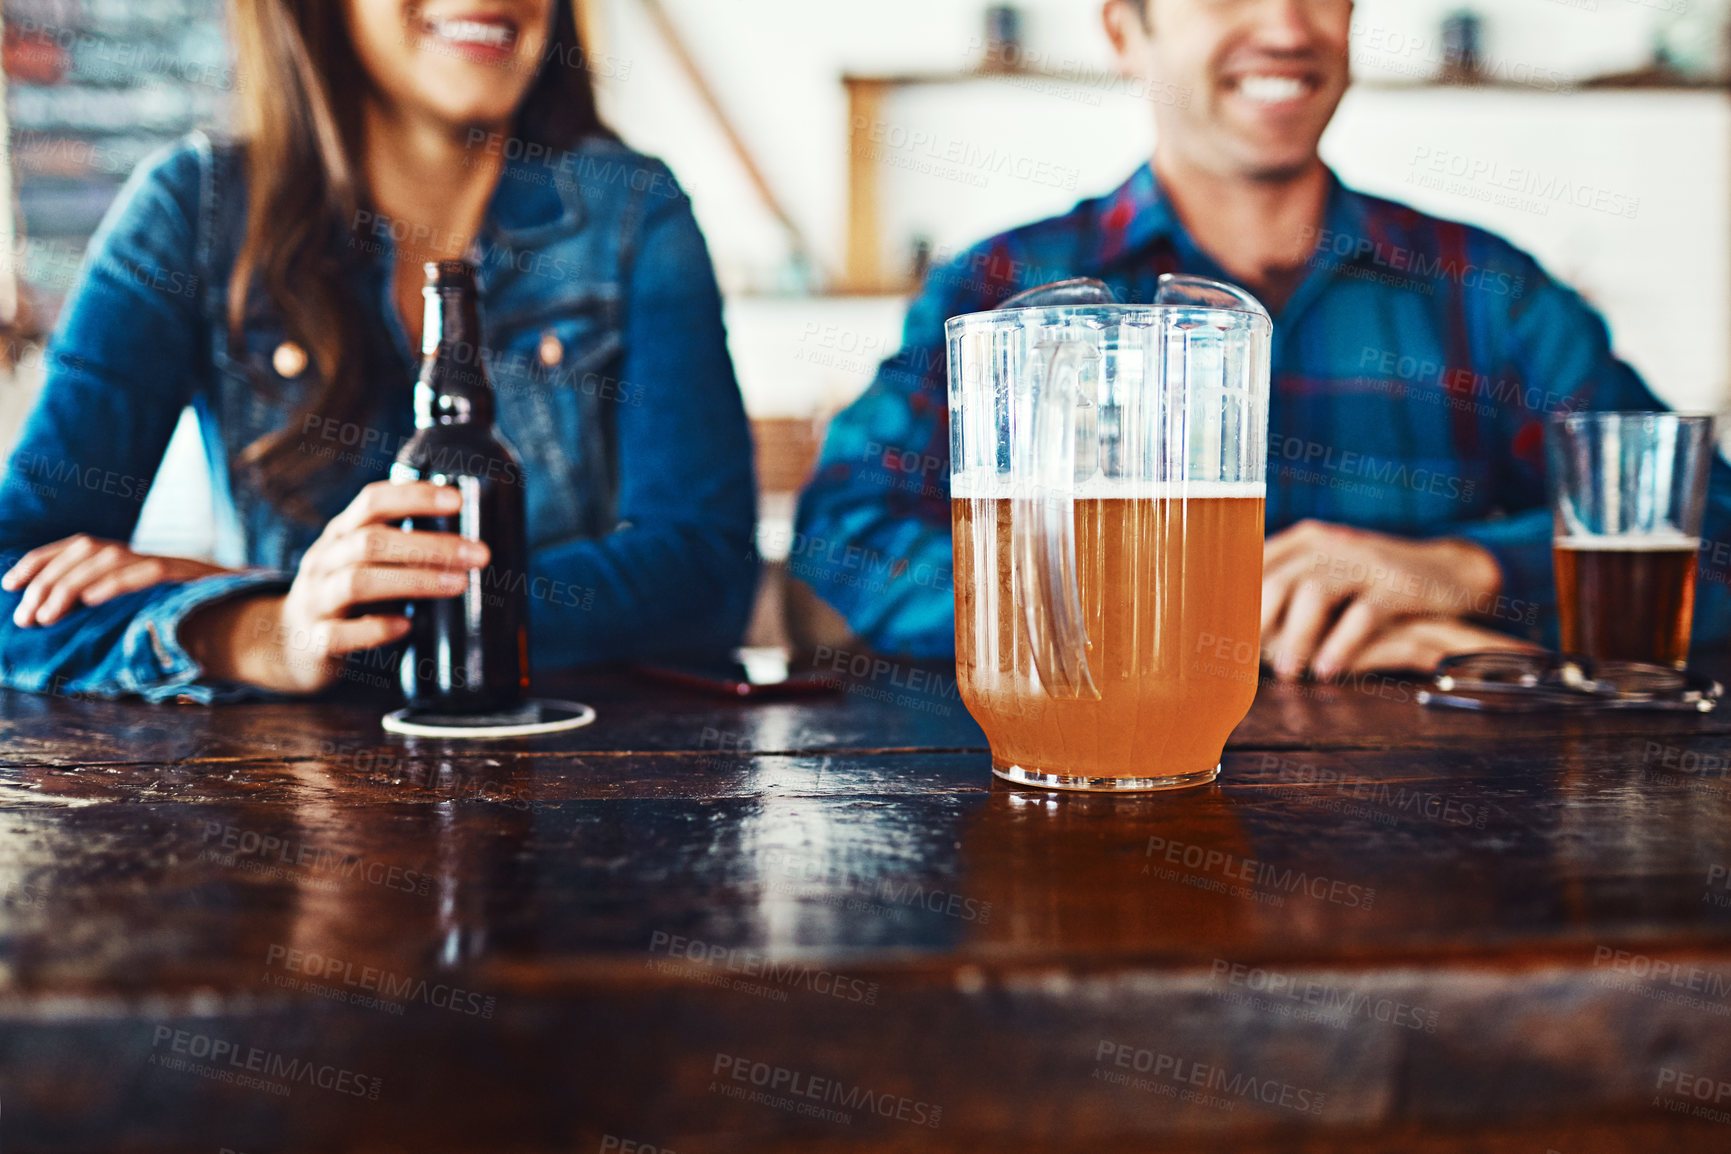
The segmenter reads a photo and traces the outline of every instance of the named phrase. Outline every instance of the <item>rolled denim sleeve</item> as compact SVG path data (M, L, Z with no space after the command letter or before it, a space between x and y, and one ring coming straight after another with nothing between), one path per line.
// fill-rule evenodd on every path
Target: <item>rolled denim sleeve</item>
M262 572L215 576L141 591L78 612L57 626L20 629L10 622L10 612L19 597L8 594L5 607L6 685L10 688L55 694L105 697L138 696L153 702L181 700L204 704L266 696L249 687L209 680L179 641L179 627L192 612L230 597L283 592L290 582L282 575Z
M182 144L145 162L127 182L94 238L47 351L44 385L0 482L0 566L8 567L29 549L76 534L128 541L176 423L205 371L205 342L194 253L202 168L209 144L199 141ZM192 611L217 600L284 584L279 574L247 574L156 586L96 607L77 607L54 625L19 628L11 619L21 593L0 594L0 685L32 691L214 700L239 691L201 681L201 672L179 643L178 627Z

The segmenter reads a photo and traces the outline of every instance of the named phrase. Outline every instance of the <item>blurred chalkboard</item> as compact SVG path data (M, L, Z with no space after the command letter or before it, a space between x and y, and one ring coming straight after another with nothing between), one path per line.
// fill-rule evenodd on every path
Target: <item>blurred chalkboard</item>
M17 249L11 257L29 291L39 324L49 324L74 279L85 245L127 175L141 159L195 127L219 128L228 122L239 82L225 37L222 0L5 0L4 52L11 155L19 213Z

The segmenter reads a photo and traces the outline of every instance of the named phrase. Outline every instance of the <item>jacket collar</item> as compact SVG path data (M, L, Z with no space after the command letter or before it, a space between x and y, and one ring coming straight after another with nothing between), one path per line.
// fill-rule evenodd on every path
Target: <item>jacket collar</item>
M566 152L549 159L508 156L486 215L484 228L496 239L512 247L528 247L576 230L585 218L582 200L575 181L568 178L568 163L576 153ZM513 148L520 142L511 137L510 144Z

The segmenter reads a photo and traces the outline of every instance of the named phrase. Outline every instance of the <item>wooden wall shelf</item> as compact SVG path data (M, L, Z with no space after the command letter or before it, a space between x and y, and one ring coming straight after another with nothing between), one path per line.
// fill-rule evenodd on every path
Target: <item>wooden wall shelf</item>
M985 81L1040 82L1104 86L1116 82L1116 75L1104 70L988 69L843 74L841 80L848 97L848 207L845 261L841 276L831 291L840 295L898 295L917 289L902 269L885 268L882 237L881 158L862 134L862 127L883 121L891 93L905 88L960 85ZM1662 92L1731 92L1731 83L1691 81L1664 70L1646 70L1577 80L1557 87L1492 80L1455 82L1436 79L1367 78L1354 80L1354 87L1391 92L1434 90L1463 93L1484 92L1539 96L1603 92L1649 93Z
M848 95L848 187L849 203L845 265L836 291L844 295L905 295L918 287L902 271L883 268L879 160L861 137L860 127L882 121L888 96L895 89L920 86L934 86L998 80L1039 81L1082 84L1109 82L1109 73L998 68L991 69L870 74L845 73L841 78Z

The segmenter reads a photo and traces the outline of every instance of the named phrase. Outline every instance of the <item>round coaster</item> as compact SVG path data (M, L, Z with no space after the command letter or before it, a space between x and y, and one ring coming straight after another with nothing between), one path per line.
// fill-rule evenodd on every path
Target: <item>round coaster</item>
M596 719L595 709L585 704L561 700L535 699L516 710L486 715L447 715L403 709L387 714L381 721L386 731L409 736L452 738L483 738L528 736L560 732L586 726Z

